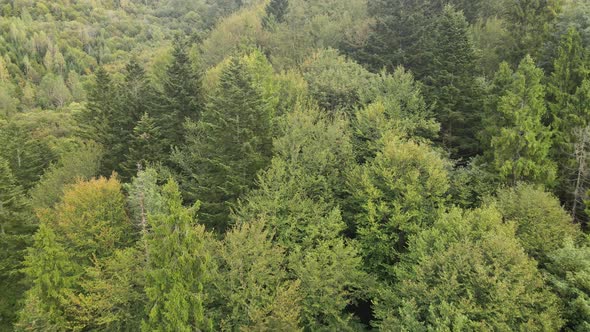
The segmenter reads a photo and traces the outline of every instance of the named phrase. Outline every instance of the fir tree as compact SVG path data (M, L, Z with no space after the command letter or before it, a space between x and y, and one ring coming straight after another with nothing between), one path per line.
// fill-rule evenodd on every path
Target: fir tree
M166 212L150 215L148 219L151 230L147 235L148 260L145 290L148 300L146 308L148 316L142 324L142 331L179 331L186 332L208 329L210 324L207 319L203 307L204 295L203 285L208 277L208 262L210 258L206 250L206 241L207 235L203 226L199 225L193 218L196 209L191 209L183 207L178 185L171 179L162 189L162 196Z
M492 139L492 146L494 153L494 166L503 180L512 184L525 180L550 185L555 180L555 165L549 157L551 145L551 130L544 125L542 121L547 112L544 99L545 95L545 88L541 81L543 77L543 71L536 67L531 57L527 56L522 60L510 86L500 100L498 104L498 110L502 115L505 124Z
M203 114L201 120L196 123L191 122L187 126L186 147L180 152L176 152L174 158L189 179L184 185L190 199L202 201L201 221L210 227L220 230L226 229L230 207L235 205L237 199L254 186L256 173L267 166L271 158L272 110L260 87L254 83L254 73L250 72L246 64L247 58L232 58L222 71L220 80L211 96L211 100Z
M457 11L451 6L446 6L439 17L435 20L433 40L430 50L430 57L423 80L428 101L433 104L436 111L437 120L441 123L442 129L441 137L443 145L451 151L454 159L467 159L476 155L479 151L477 136L480 127L479 106L477 86L475 76L477 72L475 51L469 37L469 26L462 13Z
M34 231L34 227L27 202L23 191L20 186L16 185L16 181L12 174L7 162L0 158L0 279L0 283L13 286L9 287L3 287L0 291L0 296L3 300L0 303L0 327L13 323L16 316L16 312L15 308L24 290L19 281L22 277L22 273L20 272L25 250L30 243L31 237Z
M267 29L272 29L273 24L279 24L283 22L284 18L287 13L289 4L289 0L272 0L266 5L265 10L266 16L263 17L262 23L263 27Z
M200 71L196 69L189 56L188 50L189 46L187 42L179 37L176 37L173 44L172 55L172 62L168 65L163 82L163 91L161 104L161 108L157 111L162 113L158 115L159 125L162 129L163 136L169 144L178 146L184 141L184 130L183 125L186 120L197 121L200 117L205 105L204 96L202 89L202 79Z
M160 128L156 125L156 121L145 112L133 130L133 135L129 143L129 151L126 156L126 160L122 167L127 175L130 176L135 173L138 169L144 168L151 163L155 163L165 159L164 147L162 145L163 140Z

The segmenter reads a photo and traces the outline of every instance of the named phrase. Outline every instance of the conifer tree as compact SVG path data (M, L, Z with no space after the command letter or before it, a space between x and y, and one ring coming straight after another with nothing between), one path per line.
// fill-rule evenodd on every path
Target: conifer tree
M200 117L205 105L204 95L202 89L202 79L201 74L192 62L188 54L189 46L186 40L176 37L173 44L172 55L172 62L168 65L163 82L163 90L160 113L157 117L159 121L159 125L162 129L162 134L169 144L178 146L184 141L184 130L183 125L186 120L197 121Z
M34 237L34 245L28 249L25 264L25 272L31 283L31 288L27 291L23 309L19 313L19 319L16 325L17 331L43 330L48 331L61 331L72 328L65 311L67 307L69 296L73 290L74 284L80 272L80 268L71 262L65 247L58 242L56 235L49 224L45 222L41 222L39 229Z
M122 166L127 176L135 174L139 167L144 168L151 163L156 163L165 159L164 146L162 145L163 139L160 128L157 125L155 119L144 113L133 130L133 134L129 143L129 150L126 156L126 160Z
M0 296L3 300L0 303L0 328L5 327L13 323L16 316L16 312L15 308L24 290L19 281L22 277L20 270L26 248L30 243L31 237L34 231L34 227L28 205L22 188L18 186L6 161L0 158L0 278L0 282L4 285L13 285L10 287L3 287L0 291Z
M284 21L284 17L287 13L289 4L289 0L272 0L266 5L265 10L266 15L262 21L263 27L267 29L271 29L274 24L279 24Z
M476 155L479 151L477 136L480 126L479 106L476 78L477 73L475 52L469 36L469 26L462 13L448 4L435 20L433 29L432 44L430 48L430 57L422 80L425 84L425 94L429 103L434 105L436 117L442 128L441 136L442 144L451 151L454 159L467 159Z
M114 84L109 74L103 67L99 67L95 74L95 78L94 83L87 92L88 100L86 107L79 115L78 120L81 128L80 135L84 137L95 141L107 149L111 146L113 140L109 136L109 130L112 116L115 111L116 101Z
M183 185L191 200L200 200L202 204L200 220L208 226L223 231L227 225L230 208L235 205L237 199L254 186L256 173L267 166L270 160L272 145L272 105L254 79L255 73L251 72L247 64L248 58L237 58L233 57L223 69L218 83L211 95L210 100L198 123L190 122L187 126L186 147L181 151L177 151L173 157L188 179Z
M545 104L545 87L542 83L543 71L535 66L533 59L527 55L521 62L506 93L502 96L498 104L498 111L502 116L505 123L498 133L493 137L491 142L494 153L494 166L502 180L508 183L515 184L519 181L527 180L532 182L551 185L555 178L556 168L549 156L551 145L551 130L542 123L547 111Z
M207 235L203 226L198 224L193 218L197 208L186 208L182 206L182 200L178 186L172 179L162 189L162 196L166 211L148 216L150 232L145 235L147 239L148 257L145 290L148 300L146 308L147 312L147 317L142 324L142 331L173 331L186 332L209 329L210 325L203 308L204 294L203 286L208 277L209 254L207 252Z

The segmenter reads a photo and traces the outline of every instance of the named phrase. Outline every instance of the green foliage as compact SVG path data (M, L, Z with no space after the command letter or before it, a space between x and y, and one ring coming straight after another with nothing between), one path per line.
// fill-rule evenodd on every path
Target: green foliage
M500 190L497 194L495 202L505 221L509 223L514 223L517 237L525 251L533 258L542 263L546 261L548 256L554 251L563 247L565 239L579 240L582 234L578 226L573 224L572 218L561 206L560 202L549 193L526 184L520 184L516 187Z
M125 170L126 174L134 174L138 169L165 159L167 155L164 153L163 138L160 128L156 124L156 120L151 117L146 113L144 113L133 130L133 134L129 143L129 151L126 156L126 160L121 167Z
M327 110L334 111L344 110L349 112L359 105L360 99L359 93L362 88L370 84L370 80L374 76L358 64L338 54L337 50L331 49L318 51L314 54L303 63L302 68L303 74L309 86L311 96L318 102L319 106Z
M125 203L118 180L101 178L85 182L80 182L68 188L61 202L53 208L39 212L40 226L25 262L26 267L25 271L32 285L28 292L17 326L23 330L46 330L50 331L73 330L128 330L139 323L137 313L141 311L141 295L137 290L142 281L136 265L140 261L130 245L133 238L131 225L125 212Z
M446 161L442 158L426 144L419 144L390 134L383 137L382 148L373 160L355 170L350 179L350 189L360 210L355 219L356 230L368 270L385 280L390 280L393 267L407 248L408 237L432 225L445 201L445 195L449 186Z
M15 321L17 303L20 299L24 290L22 286L19 282L23 275L20 271L24 252L27 246L30 245L31 236L34 229L30 212L23 190L16 182L6 161L0 158L0 273L0 282L4 285L11 285L11 287L2 287L0 294L2 301L0 301L0 328L7 329Z
M60 200L67 186L71 185L80 180L87 180L97 175L100 165L100 161L102 157L102 148L95 143L91 142L87 142L75 146L73 150L62 155L58 163L54 164L47 169L35 187L31 189L30 193L32 205L37 209L51 208Z
M35 132L30 131L25 127L16 122L10 122L6 124L0 123L0 157L7 161L12 172L17 181L17 183L27 190L34 186L50 163L56 159L56 155L50 148L48 140L43 137L36 137Z
M208 226L223 231L227 226L229 211L235 204L238 198L253 187L257 172L268 165L271 157L272 135L273 100L268 98L261 80L248 64L250 57L234 57L222 70L219 81L210 96L210 100L199 122L187 122L186 146L181 151L175 151L173 158L179 166L187 180L183 185L191 200L200 200L202 204L200 220ZM254 60L263 56L259 53L254 53Z
M197 224L193 217L198 207L186 208L182 206L182 200L178 185L171 179L162 189L162 197L165 211L148 216L148 221L151 231L145 235L147 246L147 261L145 289L148 300L146 307L148 317L141 325L143 331L190 331L207 329L210 324L207 319L203 307L203 286L209 275L208 269L209 255L206 250L207 241L207 235L203 226Z
M382 292L383 299L377 303L376 312L381 321L378 325L385 330L407 330L418 331L441 330L557 330L564 324L559 315L558 298L548 291L534 261L528 258L516 239L513 227L503 223L501 214L491 206L469 212L463 212L455 208L437 220L430 229L426 229L410 240L408 253L396 269L396 275L399 282L392 292Z
M344 312L346 307L363 296L362 291L367 283L368 276L361 271L361 258L354 242L345 241L342 236L346 226L337 207L345 192L344 175L353 160L351 141L342 129L346 127L346 122L340 119L330 120L316 109L304 111L299 110L287 116L285 135L275 141L275 156L269 169L259 177L259 188L248 195L245 203L241 205L236 217L239 224L253 220L263 220L275 232L274 239L288 252L288 268L292 278L301 280L300 292L302 297L301 320L303 326L311 330L350 330L354 324L354 317Z
M163 129L163 136L168 140L170 145L180 145L183 141L183 124L188 119L195 121L199 119L201 113L204 107L204 98L202 90L201 73L197 70L189 57L188 49L189 45L187 42L177 37L174 41L172 52L172 61L168 66L166 70L166 74L163 80L162 108L158 110L159 114L160 125Z
M587 245L579 247L575 245L571 239L565 239L563 247L549 254L549 261L546 267L548 274L548 280L554 291L563 303L564 308L565 330L574 331L583 331L589 328L590 315L588 309L590 305L590 294L587 281L590 270L590 249Z
M430 47L430 53L423 79L425 86L425 94L436 110L437 119L441 124L442 129L441 136L442 144L451 151L454 159L468 159L480 152L476 136L480 128L480 115L477 111L480 107L478 86L476 80L477 71L474 47L469 37L468 24L462 13L447 5L434 23L433 41Z
M301 307L299 289L300 282L289 280L287 272L284 267L286 262L286 254L284 250L272 242L272 235L262 221L253 221L236 227L227 233L223 242L219 243L217 254L215 258L217 269L210 279L207 289L212 289L212 294L208 300L209 307L208 312L214 312L217 329L227 331L241 330L262 331L285 330L294 331L299 329L299 319Z
M543 184L551 185L555 178L556 168L554 163L549 157L549 153L552 143L550 129L543 124L543 120L547 112L544 99L545 93L545 88L541 81L543 77L543 71L536 67L531 57L527 56L522 61L509 86L498 102L498 111L501 115L503 123L498 133L492 138L491 142L494 153L494 167L504 182L514 184L522 180L526 180Z

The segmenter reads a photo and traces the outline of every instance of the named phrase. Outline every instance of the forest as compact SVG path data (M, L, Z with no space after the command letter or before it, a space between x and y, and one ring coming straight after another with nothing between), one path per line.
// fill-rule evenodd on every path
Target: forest
M234 331L590 331L590 0L0 0L0 331L141 331L145 332Z

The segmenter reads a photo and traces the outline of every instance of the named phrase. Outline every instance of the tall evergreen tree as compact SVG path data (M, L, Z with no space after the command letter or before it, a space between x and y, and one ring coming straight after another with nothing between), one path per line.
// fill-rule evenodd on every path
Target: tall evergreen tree
M163 82L163 91L161 105L161 109L158 110L159 125L162 129L162 134L168 144L175 145L180 145L184 139L184 131L183 124L187 120L197 121L200 117L205 105L201 73L192 62L189 55L189 45L186 40L176 37L173 44L172 55L172 62L168 65Z
M266 16L262 20L263 27L267 29L272 29L273 24L279 24L283 22L284 18L287 13L289 5L289 0L272 0L265 6L265 12Z
M31 237L34 231L34 226L27 202L22 188L18 186L6 161L0 158L0 284L13 286L9 287L2 287L0 294L1 299L0 304L0 328L9 329L17 315L15 308L24 290L19 281L22 277L21 268L25 250L30 243Z
M223 231L227 225L230 208L235 205L238 198L253 187L257 172L268 165L272 152L272 119L273 111L260 86L256 84L252 73L246 63L247 59L233 57L223 69L218 83L211 95L211 99L199 122L190 122L187 126L186 147L175 153L174 158L188 179L184 184L190 199L202 201L201 221L210 227Z
M148 317L142 324L142 331L177 331L188 332L198 330L206 330L210 328L210 323L207 319L203 307L204 294L203 289L204 282L208 277L207 265L210 258L206 248L206 241L207 235L203 226L198 224L193 218L196 209L183 207L178 185L174 181L170 180L162 189L162 197L165 208L164 212L147 216L151 230L147 235L148 260L145 290L148 298L147 311Z
M133 134L129 143L129 150L126 156L126 160L122 166L123 169L128 176L135 174L138 169L138 164L140 169L144 168L151 163L155 163L164 160L165 156L163 142L163 138L161 134L161 129L156 124L156 120L148 115L148 113L144 113L133 130Z
M555 179L556 168L554 163L549 156L551 145L551 130L543 124L543 119L546 115L547 111L545 104L545 88L541 81L543 77L543 71L535 66L533 59L527 55L521 62L506 93L502 96L498 104L498 112L500 112L505 123L498 133L493 137L491 142L494 153L494 166L503 181L513 184L525 180L542 184L551 185Z
M99 67L95 74L94 84L87 90L88 101L84 110L79 115L77 119L81 128L80 135L85 138L92 140L100 144L109 152L113 139L110 135L110 130L112 118L116 108L116 90L109 74L103 67ZM112 169L112 165L104 166Z
M478 99L477 83L475 79L477 73L475 52L469 36L469 26L462 13L447 5L439 16L434 21L434 30L428 63L422 80L425 84L425 93L428 101L434 105L437 119L441 124L442 130L441 137L443 145L451 151L454 158L459 159L466 159L475 155L480 151L477 140L477 136L481 123L479 112L480 107Z

